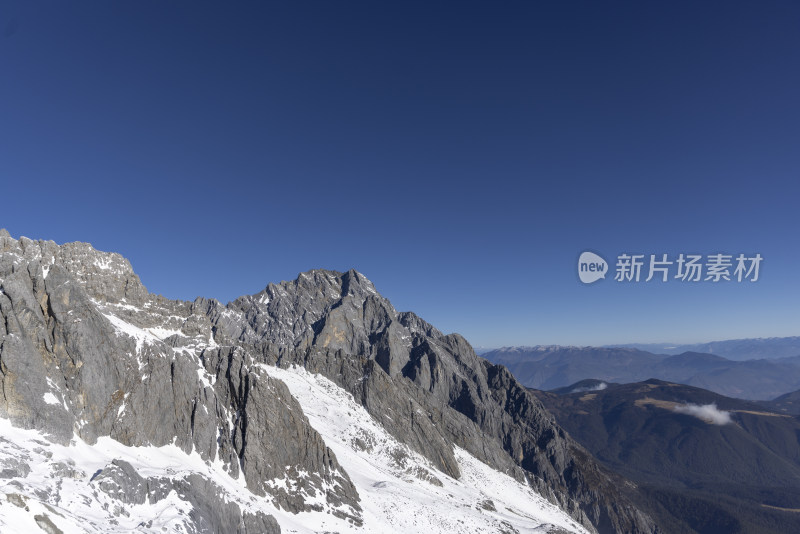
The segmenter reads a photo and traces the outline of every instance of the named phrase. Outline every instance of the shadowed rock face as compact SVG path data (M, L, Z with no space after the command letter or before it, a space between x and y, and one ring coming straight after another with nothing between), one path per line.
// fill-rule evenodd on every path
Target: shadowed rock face
M247 512L242 512L236 503L226 502L214 497L217 489L212 482L204 477L194 474L178 481L167 478L144 478L125 460L115 460L91 479L91 483L100 491L125 504L156 503L165 498L173 490L192 504L191 517L199 532L240 532L244 534L279 533L280 529L274 518L261 513L252 514Z
M105 435L131 446L176 444L187 453L195 450L204 460L220 460L235 478L241 471L248 487L255 495L269 495L277 506L293 512L323 507L306 504L304 496L322 493L338 514L361 523L361 510L356 490L321 437L308 423L300 407L283 384L253 367L252 352L235 345L220 347L213 340L210 318L194 312L193 305L149 294L122 256L98 252L82 242L62 245L1 236L0 241L0 337L0 414L20 426L42 430L56 442L67 443L75 434L90 443ZM187 501L234 514L209 483L191 485ZM253 521L240 514L230 519L222 531L246 531L243 525ZM286 478L291 481L292 492L269 483Z
M393 435L454 477L460 476L452 446L460 446L493 467L528 483L590 528L605 532L656 532L652 522L631 503L632 486L603 469L555 423L553 417L504 369L478 357L462 336L443 334L412 313L398 313L361 273L315 270L224 305L215 300L173 301L148 293L125 259L78 242L62 245L0 235L0 388L0 414L21 426L47 431L55 441L66 442L75 433L89 442L106 435L130 445L175 443L186 451L196 450L206 460L219 459L233 476L241 472L253 494L271 496L277 505L292 512L309 508L302 496L322 492L334 513L361 522L360 499L348 476L281 381L268 377L257 364L300 365L320 373L347 390ZM269 482L285 477L294 480L292 493ZM214 500L205 494L196 500L214 508Z

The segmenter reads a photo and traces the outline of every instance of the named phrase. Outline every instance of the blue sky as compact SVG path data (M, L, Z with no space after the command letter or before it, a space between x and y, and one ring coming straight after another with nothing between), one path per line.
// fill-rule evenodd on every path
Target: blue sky
M226 301L313 268L362 271L400 310L413 310L446 332L459 332L476 346L700 341L800 334L798 216L800 160L800 6L795 2L236 2L97 2L4 2L0 7L0 136L1 223L15 236L85 242L126 255L149 290L174 298L214 297ZM577 280L577 256L589 248L613 262L619 253L760 253L764 259L757 283L618 283L608 279L586 287Z

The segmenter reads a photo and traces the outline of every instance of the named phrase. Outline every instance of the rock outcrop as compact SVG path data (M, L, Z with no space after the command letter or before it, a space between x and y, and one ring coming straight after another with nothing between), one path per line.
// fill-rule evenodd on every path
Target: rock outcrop
M248 491L271 499L282 511L325 510L359 525L363 519L359 496L349 477L282 382L258 371L260 363L282 367L297 365L324 376L353 395L390 434L454 478L460 475L453 447L464 449L490 466L529 484L588 528L601 532L651 533L658 529L634 504L635 487L601 467L555 423L553 416L503 368L478 357L461 335L445 335L412 313L398 313L361 273L314 270L225 305L213 299L174 301L148 293L124 257L97 251L85 244L12 239L7 233L0 238L0 415L23 427L43 430L55 441L67 444L74 434L90 443L105 435L130 446L173 444L210 462L220 462L234 478L242 474ZM274 519L251 515L210 498L202 480L187 480L181 490L197 506L219 511L220 523L198 524L197 529L249 532L273 528ZM159 485L121 464L113 465L94 479L101 488L118 488L132 499L154 499ZM325 504L307 497L323 495Z

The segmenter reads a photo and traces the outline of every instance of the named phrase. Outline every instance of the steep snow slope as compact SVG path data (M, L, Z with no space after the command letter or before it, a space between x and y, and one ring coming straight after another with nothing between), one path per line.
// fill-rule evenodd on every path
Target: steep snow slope
M158 532L197 533L196 525L189 519L191 514L200 513L198 502L187 500L186 484L199 481L198 475L210 483L210 487L229 505L233 503L250 512L264 511L271 514L282 513L266 499L257 497L248 491L241 480L232 479L218 463L204 462L197 453L187 454L175 445L135 447L126 446L108 437L102 437L93 446L76 437L66 446L50 442L40 431L15 428L6 418L0 421L0 533L38 532L40 523L49 522L64 533ZM127 471L130 466L139 477L122 477L117 476L120 471Z
M283 381L301 405L312 426L321 434L358 489L364 511L365 530L372 532L426 533L519 531L524 532L549 532L554 525L571 532L587 532L565 513L516 480L492 469L460 448L455 452L462 475L460 480L453 479L437 470L424 458L393 438L346 392L324 377L310 373L303 368L283 369L261 365L268 374Z
M197 453L187 454L173 444L161 447L129 447L105 436L92 446L76 437L67 446L54 444L38 431L14 428L7 419L0 419L0 528L0 532L34 532L55 527L64 533L165 532L191 533L199 531L192 515L203 513L202 505L186 495L185 486L205 478L223 501L248 513L274 515L283 532L422 533L478 532L549 532L555 527L578 534L587 532L564 512L512 478L494 470L459 448L455 453L463 476L457 481L433 467L427 460L389 435L348 393L323 377L299 368L286 370L261 364L252 372L265 373L284 382L348 474L358 490L364 510L362 527L324 511L306 511L294 515L275 506L269 497L257 497L247 490L242 479L233 479L219 462L204 462ZM275 479L266 483L276 488L293 484L291 480ZM134 469L135 476L115 477L116 470ZM304 495L310 503L315 495ZM324 510L328 504L318 497Z

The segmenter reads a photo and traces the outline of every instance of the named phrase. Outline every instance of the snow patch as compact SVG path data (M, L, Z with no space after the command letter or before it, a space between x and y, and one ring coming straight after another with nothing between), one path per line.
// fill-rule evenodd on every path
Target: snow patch
M257 498L244 487L243 482L232 478L218 463L208 464L201 459L198 453L187 454L175 445L160 447L127 447L108 437L100 437L95 445L89 445L76 436L68 447L51 443L38 431L16 428L6 419L0 419L0 465L22 459L31 468L27 475L0 480L0 532L40 532L33 519L35 514L44 513L64 533L188 532L185 524L192 506L172 492L165 499L153 504L123 504L98 491L90 482L92 476L118 458L128 461L142 477L165 477L180 479L196 472L214 481L220 488L225 499L236 501L244 510L259 510L275 515L279 513L266 498ZM5 494L21 494L30 512L6 502ZM128 514L115 514L115 509L121 506Z
M154 344L162 342L159 338L147 331L129 323L110 313L102 314L109 320L115 329L118 335L123 335L134 338L136 342L136 350L138 354L142 349L145 344Z
M321 435L357 488L363 510L364 525L361 529L329 517L325 525L318 524L314 515L300 514L292 525L280 523L284 532L304 532L326 530L341 532L387 532L428 534L453 532L466 533L513 531L509 526L520 532L544 533L556 526L569 532L582 533L588 532L560 509L523 484L481 462L464 450L456 448L455 453L463 478L456 480L439 471L423 457L389 435L351 395L324 377L312 374L301 368L285 369L257 364L267 374L284 382L298 401L311 424Z
M111 261L108 257L104 257L100 256L95 259L94 264L97 267L102 270L111 270Z
M163 340L174 335L177 335L185 337L180 330L176 329L171 329L160 327L153 327L145 329L145 330L161 340Z
M207 373L205 369L201 367L197 369L198 377L203 387L213 388L216 378Z

